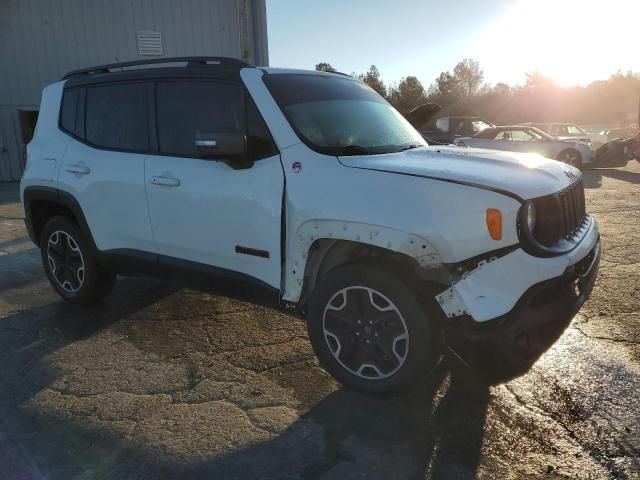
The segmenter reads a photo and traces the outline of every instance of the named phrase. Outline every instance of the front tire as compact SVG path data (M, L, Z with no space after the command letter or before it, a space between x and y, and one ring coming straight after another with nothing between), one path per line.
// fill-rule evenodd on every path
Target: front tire
M97 302L106 296L111 290L115 283L115 275L99 266L93 257L86 241L76 224L69 217L57 216L49 220L43 229L40 240L41 257L46 274L54 290L65 300L69 302L84 305L89 305Z
M567 164L575 167L581 170L582 166L582 158L581 153L574 149L565 149L558 155L557 159Z
M390 394L406 390L416 385L435 365L435 358L431 324L420 301L410 288L398 278L382 270L364 266L343 266L333 271L320 280L310 300L307 317L309 334L312 346L322 366L344 386L368 393Z

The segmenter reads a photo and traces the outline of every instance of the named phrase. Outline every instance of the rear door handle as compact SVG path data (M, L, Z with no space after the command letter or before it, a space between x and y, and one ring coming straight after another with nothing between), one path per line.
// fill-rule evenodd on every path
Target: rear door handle
M160 176L152 176L149 182L154 185L166 186L175 187L179 186L181 183L179 179L175 178Z
M65 170L73 173L85 175L90 173L90 168L84 165L76 164L71 164L66 166L65 165Z

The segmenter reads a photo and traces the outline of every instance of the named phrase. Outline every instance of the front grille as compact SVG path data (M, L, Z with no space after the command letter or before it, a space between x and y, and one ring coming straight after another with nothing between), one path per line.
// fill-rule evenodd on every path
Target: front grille
M569 241L579 234L584 224L586 216L583 180L581 179L564 190L549 196L536 199L536 224L534 236L538 242L546 247L551 247L563 241Z
M575 183L568 189L558 194L562 220L561 222L560 237L565 237L572 236L581 225L586 214L585 207L584 188L582 179Z

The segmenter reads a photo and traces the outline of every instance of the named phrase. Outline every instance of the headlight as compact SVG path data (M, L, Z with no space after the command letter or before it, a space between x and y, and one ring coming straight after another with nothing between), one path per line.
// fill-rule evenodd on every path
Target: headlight
M535 229L536 219L536 212L535 205L533 201L528 201L524 206L524 218L526 219L528 231L533 234Z

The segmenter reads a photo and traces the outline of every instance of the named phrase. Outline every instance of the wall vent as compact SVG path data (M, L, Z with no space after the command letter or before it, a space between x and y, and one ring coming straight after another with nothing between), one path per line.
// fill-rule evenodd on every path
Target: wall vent
M138 31L137 35L138 45L138 50L140 55L159 56L163 55L163 50L161 32L149 31Z

